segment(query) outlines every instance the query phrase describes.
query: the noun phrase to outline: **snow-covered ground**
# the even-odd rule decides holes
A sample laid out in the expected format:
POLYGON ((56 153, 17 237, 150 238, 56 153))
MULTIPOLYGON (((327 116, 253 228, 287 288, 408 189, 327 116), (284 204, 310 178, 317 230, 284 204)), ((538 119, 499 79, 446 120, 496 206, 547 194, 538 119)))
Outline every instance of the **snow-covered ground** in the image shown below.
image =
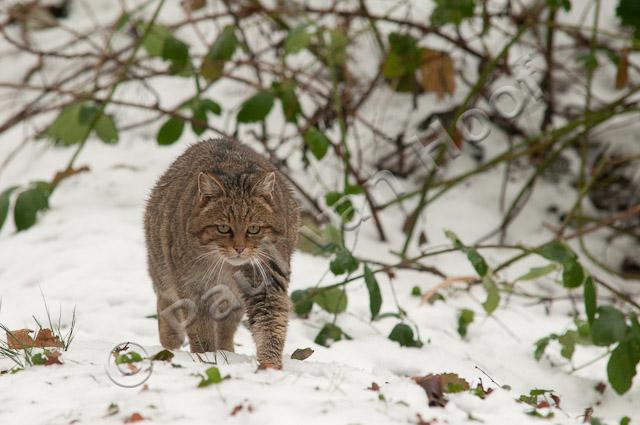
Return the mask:
MULTIPOLYGON (((553 424, 581 423, 586 408, 593 408, 593 415, 612 425, 629 415, 632 424, 640 423, 640 385, 637 380, 631 391, 619 397, 609 387, 602 394, 594 388, 606 380, 605 359, 572 373, 553 342, 540 362, 533 358, 534 341, 553 332, 560 333, 573 326, 571 300, 542 304, 530 299, 514 297, 504 301, 491 318, 481 308, 484 291, 476 286, 470 292, 443 290, 446 300, 424 305, 410 292, 415 285, 425 293, 443 280, 430 274, 399 270, 392 279, 378 274, 383 299, 382 312, 397 311, 395 298, 418 328, 424 347, 406 348, 386 337, 398 320, 390 317, 370 323, 368 292, 362 279, 346 286, 350 302, 346 313, 339 315, 336 323, 353 338, 325 347, 313 343, 320 328, 334 317, 316 306, 307 320, 292 315, 284 354, 288 357, 295 349, 311 347, 315 353, 305 361, 286 359, 283 371, 256 371, 253 343, 248 329, 241 325, 236 336, 236 355, 214 356, 225 380, 219 384, 198 389, 199 375, 210 366, 187 352, 178 352, 172 362, 156 362, 145 387, 126 388, 113 384, 104 370, 111 348, 127 340, 142 345, 150 355, 160 351, 155 315, 155 299, 146 269, 142 217, 145 199, 157 176, 197 137, 188 131, 173 147, 158 147, 154 141, 155 128, 121 135, 120 143, 111 147, 92 138, 76 162, 92 169, 64 181, 51 198, 51 207, 30 230, 16 233, 10 218, 0 234, 0 322, 11 329, 34 327, 32 314, 44 322, 43 294, 54 317, 61 308, 63 323, 68 326, 73 309, 77 308, 77 337, 62 357, 63 365, 29 368, 14 374, 0 374, 0 424, 121 423, 136 411, 151 423, 182 424, 229 423, 288 423, 375 424, 402 423, 460 424, 475 421, 493 425, 531 424, 544 420, 527 414, 533 408, 515 400, 533 389, 552 390, 561 400, 560 408, 541 409, 541 413, 554 412, 553 424), (466 392, 448 396, 450 401, 445 408, 429 407, 426 394, 410 377, 453 371, 475 386, 479 382, 495 391, 484 399, 466 392), (477 317, 464 341, 457 332, 457 313, 462 307, 474 310, 477 317), (369 389, 375 381, 380 391, 369 389)), ((454 190, 429 207, 424 229, 429 239, 429 251, 448 245, 442 229, 451 229, 470 244, 498 226, 502 217, 498 204, 503 171, 497 168, 454 190)), ((567 181, 540 185, 509 234, 509 242, 525 242, 531 246, 552 239, 547 209, 551 204, 567 210, 575 200, 575 193, 567 181)), ((72 151, 40 142, 29 143, 0 175, 0 189, 38 179, 48 179, 66 163, 72 151)), ((359 256, 389 263, 398 259, 388 251, 401 247, 405 235, 399 230, 404 216, 391 209, 381 215, 391 237, 388 244, 378 243, 373 225, 367 221, 348 241, 359 256)), ((327 273, 329 259, 298 252, 293 258, 291 291, 340 281, 327 273)), ((424 260, 452 277, 475 274, 463 254, 453 253, 424 260)), ((370 102, 369 111, 378 119, 402 115, 402 100, 395 99, 397 108, 382 94, 370 102)), ((18 75, 31 63, 19 54, 0 58, 3 79, 18 75)), ((18 126, 0 136, 0 158, 4 158, 21 143, 24 129, 18 126)), ((600 355, 603 349, 578 346, 573 362, 578 367, 600 355)), ((550 277, 526 283, 539 293, 562 294, 550 277)), ((301 169, 298 157, 292 159, 294 177, 308 187, 314 187, 316 176, 301 169)), ((512 278, 546 261, 532 257, 505 272, 512 278)), ((236 106, 247 96, 234 87, 217 88, 236 106)), ((502 149, 504 142, 497 133, 484 143, 488 157, 502 149)), ((493 266, 514 254, 505 250, 482 251, 493 266)), ((466 153, 446 171, 453 175, 473 164, 466 153)), ((88 20, 82 11, 74 10, 71 18, 81 26, 88 20)), ((606 259, 621 258, 622 252, 609 250, 606 259)), ((0 370, 12 367, 10 361, 0 358, 0 370)), ((159 89, 180 91, 180 87, 158 84, 159 89)), ((108 2, 104 0, 97 7, 105 12, 108 2)), ((519 187, 516 183, 508 192, 512 197, 519 187)), ((1 119, 9 115, 0 110, 1 119)))

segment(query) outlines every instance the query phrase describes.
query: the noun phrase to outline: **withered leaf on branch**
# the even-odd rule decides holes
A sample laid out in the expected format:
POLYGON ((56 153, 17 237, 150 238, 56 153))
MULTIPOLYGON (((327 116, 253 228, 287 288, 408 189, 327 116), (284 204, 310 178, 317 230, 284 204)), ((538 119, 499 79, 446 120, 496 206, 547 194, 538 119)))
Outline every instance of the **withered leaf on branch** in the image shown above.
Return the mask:
POLYGON ((35 343, 33 339, 29 334, 33 332, 33 330, 27 329, 18 329, 20 330, 8 331, 6 332, 7 336, 7 342, 8 348, 13 349, 21 349, 30 348, 34 347, 35 343))
POLYGON ((422 58, 419 70, 420 74, 419 82, 424 90, 435 93, 439 100, 443 99, 445 94, 452 94, 455 90, 455 72, 452 58, 445 52, 424 48, 422 49, 422 58))
POLYGON ((186 13, 190 13, 196 10, 198 10, 202 8, 206 5, 206 0, 182 0, 181 3, 182 8, 184 9, 186 13))

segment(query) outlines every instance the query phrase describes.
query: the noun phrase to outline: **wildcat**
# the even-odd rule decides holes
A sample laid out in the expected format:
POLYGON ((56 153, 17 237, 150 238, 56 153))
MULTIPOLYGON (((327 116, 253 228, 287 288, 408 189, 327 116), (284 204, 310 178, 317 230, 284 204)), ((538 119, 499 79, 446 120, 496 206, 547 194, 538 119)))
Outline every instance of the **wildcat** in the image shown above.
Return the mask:
POLYGON ((272 164, 249 147, 235 140, 217 139, 200 142, 189 147, 158 180, 147 202, 144 220, 149 272, 156 293, 160 342, 167 349, 179 349, 187 335, 193 352, 206 352, 218 350, 234 351, 234 334, 243 315, 247 313, 249 326, 256 345, 256 356, 261 368, 281 368, 283 348, 287 329, 290 304, 287 292, 290 259, 296 245, 299 223, 299 207, 285 179, 272 164), (224 314, 216 314, 214 307, 221 307, 224 314))

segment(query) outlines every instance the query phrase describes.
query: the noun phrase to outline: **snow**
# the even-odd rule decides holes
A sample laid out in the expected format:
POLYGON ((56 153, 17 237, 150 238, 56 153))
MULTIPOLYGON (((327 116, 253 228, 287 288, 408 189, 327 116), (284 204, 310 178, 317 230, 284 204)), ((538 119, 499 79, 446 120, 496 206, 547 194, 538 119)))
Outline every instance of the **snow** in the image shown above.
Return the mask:
MULTIPOLYGON (((108 146, 92 138, 76 162, 92 169, 64 181, 51 198, 51 209, 40 216, 35 227, 17 234, 10 218, 0 234, 0 323, 12 329, 34 326, 32 315, 45 321, 43 295, 54 317, 60 308, 64 325, 69 325, 73 309, 77 308, 77 336, 62 358, 62 366, 35 367, 13 374, 0 374, 0 424, 116 424, 136 411, 151 423, 182 424, 226 423, 233 424, 417 423, 418 415, 427 421, 452 424, 471 423, 472 418, 491 425, 539 423, 541 419, 525 414, 532 408, 514 400, 535 388, 553 390, 563 401, 551 422, 555 424, 581 423, 585 408, 594 407, 594 415, 610 425, 629 415, 632 423, 640 423, 640 385, 637 380, 629 393, 619 397, 609 387, 602 395, 593 388, 606 378, 606 359, 573 373, 553 342, 540 362, 532 358, 535 340, 570 328, 573 324, 571 300, 542 304, 526 298, 511 297, 489 318, 482 311, 483 289, 474 286, 470 291, 443 290, 446 300, 424 305, 409 293, 416 284, 424 292, 442 282, 437 276, 400 269, 393 278, 378 274, 383 300, 382 312, 396 311, 395 297, 420 332, 422 348, 406 348, 386 338, 398 319, 387 318, 371 323, 366 286, 361 279, 348 285, 349 307, 335 322, 354 339, 335 342, 329 349, 313 343, 319 329, 334 317, 315 306, 308 320, 291 316, 285 351, 286 358, 297 348, 312 347, 316 352, 304 362, 287 358, 282 371, 256 371, 253 342, 247 328, 241 325, 236 336, 236 354, 206 355, 206 361, 216 360, 223 376, 229 376, 220 384, 198 389, 199 375, 210 366, 185 350, 177 353, 171 363, 155 362, 146 387, 124 388, 113 383, 105 372, 105 362, 115 345, 128 341, 141 344, 150 355, 160 351, 155 319, 146 317, 155 313, 155 298, 147 272, 142 223, 144 203, 151 186, 167 166, 197 137, 188 131, 173 147, 157 147, 152 129, 124 133, 116 146, 108 146), (495 391, 483 400, 469 393, 453 394, 446 408, 428 407, 426 392, 409 377, 446 372, 455 372, 475 386, 479 382, 495 391), (457 333, 457 311, 462 308, 474 309, 477 317, 464 341, 457 333), (113 402, 120 411, 110 416, 106 413, 113 402), (381 387, 379 393, 368 389, 374 381, 381 387)), ((465 243, 472 243, 500 225, 499 199, 502 169, 493 170, 455 189, 430 206, 424 228, 432 251, 449 244, 442 229, 453 229, 465 243)), ((534 245, 552 238, 545 210, 550 204, 569 209, 576 196, 566 181, 559 184, 547 182, 540 186, 509 234, 509 242, 534 245)), ((48 179, 66 163, 72 151, 39 141, 27 143, 0 176, 0 189, 38 179, 48 179)), ((348 242, 359 256, 386 262, 398 260, 388 249, 398 249, 403 242, 400 209, 390 209, 381 215, 391 239, 388 245, 379 243, 371 220, 349 236, 348 242)), ((291 290, 340 282, 326 273, 329 259, 298 252, 293 256, 291 290)), ((366 113, 377 121, 389 119, 389 128, 407 119, 406 98, 389 99, 389 93, 381 93, 368 103, 366 113)), ((464 256, 456 253, 427 258, 424 262, 454 277, 475 274, 464 256)), ((316 175, 326 176, 327 187, 340 164, 314 165, 311 172, 302 170, 299 156, 292 159, 293 176, 306 187, 317 187, 316 175)), ((0 57, 3 80, 18 78, 31 62, 22 55, 0 57)), ((214 98, 237 106, 246 97, 247 90, 235 83, 213 88, 214 98)), ((6 158, 32 129, 16 127, 0 136, 0 158, 6 158)), ((565 294, 549 277, 520 284, 551 295, 565 294)), ((580 366, 602 353, 601 348, 578 346, 573 365, 580 366)), ((504 272, 511 278, 545 263, 541 258, 531 258, 504 272)), ((484 144, 489 157, 503 149, 506 143, 497 131, 484 144)), ((446 171, 452 176, 474 165, 467 152, 446 171)), ((497 264, 515 253, 504 250, 483 251, 490 264, 497 264)), ((81 29, 91 25, 84 11, 75 8, 69 20, 81 29)), ((109 23, 115 14, 108 6, 117 2, 100 0, 98 18, 109 23)), ((186 85, 155 81, 154 88, 178 94, 186 85)), ((116 111, 117 118, 135 121, 146 117, 140 111, 116 111)), ((118 90, 118 96, 140 98, 142 90, 118 90)), ((180 10, 173 4, 160 17, 168 20, 180 10)), ((421 100, 420 111, 431 111, 435 101, 421 100)), ((229 121, 221 117, 212 123, 230 130, 229 121)), ((52 48, 54 37, 39 36, 38 40, 52 48)), ((162 99, 170 106, 182 99, 171 96, 162 99)), ((0 358, 0 370, 12 367, 10 361, 0 358)), ((511 185, 508 194, 510 200, 521 185, 511 185)), ((617 247, 608 253, 616 259, 623 248, 617 247)), ((416 122, 425 115, 417 114, 409 119, 416 122)), ((600 247, 602 242, 595 237, 590 241, 600 247)), ((8 106, 0 120, 11 115, 8 106)))

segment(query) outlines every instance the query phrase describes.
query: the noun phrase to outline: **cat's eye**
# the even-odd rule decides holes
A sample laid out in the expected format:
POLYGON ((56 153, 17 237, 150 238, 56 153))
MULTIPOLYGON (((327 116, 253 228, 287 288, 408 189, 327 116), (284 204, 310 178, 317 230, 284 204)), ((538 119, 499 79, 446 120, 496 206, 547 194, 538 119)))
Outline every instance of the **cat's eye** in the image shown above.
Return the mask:
POLYGON ((230 233, 231 230, 229 226, 227 225, 217 225, 216 228, 218 232, 222 234, 226 234, 230 233))
POLYGON ((252 225, 248 227, 247 232, 250 234, 256 234, 260 232, 260 227, 256 225, 252 225))

